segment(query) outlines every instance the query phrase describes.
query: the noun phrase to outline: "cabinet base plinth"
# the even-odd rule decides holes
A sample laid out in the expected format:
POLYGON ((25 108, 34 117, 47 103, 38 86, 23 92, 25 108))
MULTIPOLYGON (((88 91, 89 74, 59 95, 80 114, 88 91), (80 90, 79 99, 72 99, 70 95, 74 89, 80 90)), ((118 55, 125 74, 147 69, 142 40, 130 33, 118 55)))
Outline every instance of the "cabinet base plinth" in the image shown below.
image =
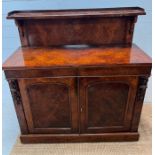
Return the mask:
POLYGON ((109 142, 126 141, 137 141, 139 138, 139 133, 137 132, 123 132, 121 133, 113 133, 95 134, 61 134, 42 134, 35 134, 21 135, 20 138, 22 143, 55 143, 72 142, 103 142, 101 141, 109 142))

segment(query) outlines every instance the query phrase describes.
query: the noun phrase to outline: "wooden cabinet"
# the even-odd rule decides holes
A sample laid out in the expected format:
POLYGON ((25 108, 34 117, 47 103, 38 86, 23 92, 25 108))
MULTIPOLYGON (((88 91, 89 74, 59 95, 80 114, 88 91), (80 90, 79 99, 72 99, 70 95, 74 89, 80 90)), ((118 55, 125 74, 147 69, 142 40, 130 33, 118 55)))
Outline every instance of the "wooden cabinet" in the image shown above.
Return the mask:
POLYGON ((82 10, 32 11, 15 11, 8 14, 8 19, 15 19, 18 28, 22 46, 15 51, 3 64, 3 68, 7 80, 8 80, 21 130, 21 134, 20 138, 23 143, 71 142, 87 142, 110 141, 136 141, 139 137, 138 128, 142 106, 148 79, 151 72, 151 59, 139 47, 132 43, 134 27, 138 15, 145 15, 144 9, 136 7, 131 8, 96 9, 82 10))
POLYGON ((130 131, 132 116, 133 109, 135 98, 138 82, 138 78, 133 76, 134 77, 127 77, 81 77, 77 78, 71 77, 46 78, 26 79, 21 79, 18 81, 21 92, 21 97, 22 101, 28 128, 30 133, 59 133, 63 134, 72 133, 99 133, 123 131, 130 131))
POLYGON ((78 133, 78 104, 76 91, 76 82, 75 78, 38 78, 36 79, 23 79, 19 80, 19 85, 21 92, 21 96, 23 101, 23 105, 28 126, 30 133, 78 133))
POLYGON ((81 126, 80 131, 83 133, 101 133, 105 132, 128 131, 130 130, 132 115, 132 111, 134 103, 137 87, 138 81, 137 77, 89 77, 87 78, 80 78, 80 92, 81 116, 81 126))

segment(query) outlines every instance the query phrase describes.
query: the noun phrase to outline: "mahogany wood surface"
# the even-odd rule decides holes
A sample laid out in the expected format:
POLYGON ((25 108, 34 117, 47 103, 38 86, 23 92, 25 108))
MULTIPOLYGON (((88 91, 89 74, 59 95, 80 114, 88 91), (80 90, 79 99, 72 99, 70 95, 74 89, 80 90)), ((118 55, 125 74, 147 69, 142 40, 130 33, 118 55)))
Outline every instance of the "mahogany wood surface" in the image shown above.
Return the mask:
POLYGON ((114 141, 134 141, 139 139, 138 127, 144 98, 148 80, 151 73, 151 58, 147 55, 136 45, 132 43, 134 28, 138 15, 145 15, 144 9, 137 7, 129 7, 127 8, 87 9, 75 10, 61 10, 15 11, 9 13, 7 19, 14 19, 18 27, 22 47, 18 48, 3 64, 3 69, 9 84, 21 130, 21 142, 26 143, 69 142, 85 142, 114 141))
POLYGON ((22 46, 32 46, 30 47, 38 46, 36 47, 42 46, 47 47, 52 46, 56 46, 74 44, 100 45, 112 45, 112 44, 116 45, 120 44, 131 45, 133 36, 134 26, 137 20, 137 16, 146 14, 143 8, 135 7, 129 7, 125 8, 115 8, 97 9, 63 10, 46 10, 40 11, 42 10, 30 11, 15 11, 8 13, 7 19, 14 19, 18 27, 19 32, 22 46))
POLYGON ((144 53, 139 47, 134 44, 133 45, 132 47, 100 47, 76 48, 32 48, 26 47, 20 48, 3 63, 3 70, 22 69, 42 68, 67 67, 74 67, 95 66, 99 66, 120 65, 151 65, 151 58, 144 53))
POLYGON ((136 93, 138 78, 133 76, 129 77, 129 76, 122 76, 113 77, 115 76, 111 77, 85 77, 78 79, 80 80, 79 84, 80 90, 80 101, 82 110, 81 115, 81 122, 80 131, 83 133, 102 133, 109 132, 124 131, 128 131, 130 130, 132 115, 132 111, 134 103, 136 93))
POLYGON ((13 99, 14 105, 16 112, 18 120, 20 125, 21 133, 24 134, 28 134, 29 132, 27 122, 25 116, 25 114, 21 98, 20 91, 18 83, 18 80, 8 80, 8 82, 10 89, 13 99))
POLYGON ((74 132, 78 133, 79 132, 78 123, 79 119, 78 121, 79 116, 78 112, 77 93, 76 78, 47 78, 41 79, 43 78, 39 78, 35 79, 20 79, 19 81, 19 85, 21 90, 21 96, 23 101, 23 105, 25 110, 27 121, 30 133, 74 133, 74 132))
POLYGON ((37 134, 21 135, 20 138, 22 143, 54 143, 71 142, 104 142, 102 141, 109 142, 116 142, 121 141, 119 142, 126 141, 137 141, 139 138, 139 134, 136 132, 121 132, 117 133, 113 133, 95 134, 70 134, 69 136, 65 134, 56 134, 58 135, 54 134, 37 134))
POLYGON ((71 18, 76 17, 74 18, 83 17, 92 17, 96 16, 107 17, 124 16, 144 15, 146 14, 144 9, 139 7, 122 7, 118 8, 107 8, 89 9, 83 9, 65 10, 25 10, 19 11, 21 10, 9 12, 7 18, 10 19, 17 19, 15 18, 22 19, 24 18, 29 19, 37 19, 44 18, 42 19, 49 18, 59 18, 66 17, 71 18))

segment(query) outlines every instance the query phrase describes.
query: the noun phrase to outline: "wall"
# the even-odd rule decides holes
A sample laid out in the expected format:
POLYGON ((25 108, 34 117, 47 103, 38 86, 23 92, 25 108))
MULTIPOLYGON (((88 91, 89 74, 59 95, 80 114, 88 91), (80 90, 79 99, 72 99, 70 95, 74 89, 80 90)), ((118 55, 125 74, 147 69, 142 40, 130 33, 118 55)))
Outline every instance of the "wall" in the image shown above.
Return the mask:
MULTIPOLYGON (((66 9, 91 8, 110 7, 139 6, 145 8, 147 15, 145 16, 139 16, 139 18, 135 28, 134 39, 133 41, 143 49, 147 54, 151 56, 152 29, 151 25, 152 25, 151 17, 152 19, 152 9, 151 0, 97 0, 99 1, 93 0, 55 0, 51 1, 47 0, 3 0, 3 53, 2 55, 3 61, 16 50, 18 46, 20 46, 19 38, 17 28, 15 25, 13 20, 6 20, 6 16, 9 11, 16 10, 20 10, 25 9, 23 10, 40 9, 66 9)), ((8 154, 19 133, 19 128, 13 105, 12 100, 8 86, 8 85, 3 74, 3 154, 6 155, 8 154)), ((150 78, 145 100, 145 102, 151 102, 152 95, 151 92, 151 80, 150 78)))

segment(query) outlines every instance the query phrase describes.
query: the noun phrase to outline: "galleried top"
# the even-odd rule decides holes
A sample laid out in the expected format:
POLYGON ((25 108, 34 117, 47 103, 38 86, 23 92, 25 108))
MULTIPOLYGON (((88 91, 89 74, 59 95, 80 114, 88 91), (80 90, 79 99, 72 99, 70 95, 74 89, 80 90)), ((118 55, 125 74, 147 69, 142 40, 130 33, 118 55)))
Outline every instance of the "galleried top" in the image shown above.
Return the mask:
POLYGON ((74 18, 87 17, 109 17, 126 16, 144 15, 145 15, 145 12, 143 8, 137 7, 123 7, 119 8, 109 8, 87 9, 83 9, 65 10, 42 10, 18 11, 13 11, 9 13, 8 14, 7 18, 10 19, 33 19, 50 18, 70 18, 76 17, 74 18))
POLYGON ((144 9, 137 7, 126 7, 122 8, 118 8, 90 9, 68 10, 49 10, 17 11, 13 11, 8 14, 7 19, 15 19, 16 23, 18 27, 22 46, 37 47, 46 47, 68 45, 101 45, 109 46, 114 45, 127 45, 131 46, 132 42, 133 34, 134 30, 134 26, 137 20, 137 15, 145 15, 144 9))

